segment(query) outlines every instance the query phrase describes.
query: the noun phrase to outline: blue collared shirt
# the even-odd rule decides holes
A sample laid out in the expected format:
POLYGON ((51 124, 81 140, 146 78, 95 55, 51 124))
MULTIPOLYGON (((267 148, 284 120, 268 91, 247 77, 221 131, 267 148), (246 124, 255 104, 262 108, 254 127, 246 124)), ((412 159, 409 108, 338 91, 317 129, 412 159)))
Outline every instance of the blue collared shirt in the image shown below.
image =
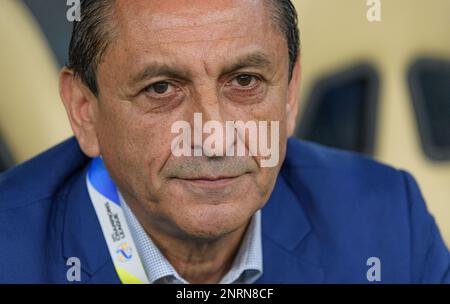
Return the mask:
MULTIPOLYGON (((188 282, 180 276, 170 263, 153 242, 126 203, 121 195, 119 195, 124 212, 125 217, 145 270, 150 284, 187 284, 188 282)), ((261 212, 259 209, 252 218, 237 254, 228 273, 224 276, 220 282, 222 284, 249 284, 254 282, 262 275, 263 269, 261 235, 261 212)))

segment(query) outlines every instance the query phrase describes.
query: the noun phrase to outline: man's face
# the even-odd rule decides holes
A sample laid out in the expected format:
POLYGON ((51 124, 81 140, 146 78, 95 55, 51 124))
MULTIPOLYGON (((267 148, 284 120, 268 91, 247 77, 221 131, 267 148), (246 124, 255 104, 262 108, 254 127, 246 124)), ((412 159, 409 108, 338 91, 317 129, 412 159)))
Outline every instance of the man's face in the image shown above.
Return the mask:
POLYGON ((111 175, 116 182, 125 199, 150 226, 181 237, 204 238, 217 238, 242 227, 257 210, 263 207, 271 192, 284 157, 287 137, 290 131, 287 125, 288 113, 288 53, 286 40, 275 26, 263 1, 203 1, 181 0, 148 1, 144 0, 128 1, 118 0, 115 7, 116 38, 108 48, 97 70, 99 96, 95 108, 95 130, 99 150, 111 175), (209 120, 226 121, 279 121, 279 165, 271 168, 261 168, 259 156, 231 157, 177 157, 172 154, 171 144, 176 134, 171 132, 172 123, 183 120, 193 124, 194 113, 202 113, 204 123, 209 120))

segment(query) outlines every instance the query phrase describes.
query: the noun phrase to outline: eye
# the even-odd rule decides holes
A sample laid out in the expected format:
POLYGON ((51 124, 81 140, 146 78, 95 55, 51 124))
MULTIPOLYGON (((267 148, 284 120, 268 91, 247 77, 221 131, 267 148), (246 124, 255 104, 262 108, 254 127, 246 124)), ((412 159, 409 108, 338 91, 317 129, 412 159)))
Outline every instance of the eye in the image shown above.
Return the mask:
POLYGON ((166 81, 161 81, 156 83, 155 83, 146 87, 145 90, 148 93, 157 97, 160 97, 171 94, 175 89, 172 84, 166 81))
POLYGON ((257 84, 259 80, 256 76, 248 74, 241 74, 234 78, 231 82, 232 85, 245 88, 250 88, 256 85, 258 85, 257 84))

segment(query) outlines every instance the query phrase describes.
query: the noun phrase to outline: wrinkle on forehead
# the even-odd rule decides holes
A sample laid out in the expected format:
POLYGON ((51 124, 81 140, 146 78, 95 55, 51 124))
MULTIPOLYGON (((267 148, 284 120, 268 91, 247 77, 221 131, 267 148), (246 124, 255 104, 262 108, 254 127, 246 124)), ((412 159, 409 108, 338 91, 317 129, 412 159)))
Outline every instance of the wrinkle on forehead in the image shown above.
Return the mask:
POLYGON ((254 28, 263 29, 266 11, 263 1, 251 0, 228 1, 204 0, 176 1, 170 0, 168 1, 157 1, 158 5, 151 1, 135 1, 133 6, 123 4, 118 6, 117 12, 119 27, 124 34, 132 39, 145 39, 147 44, 172 43, 176 42, 183 43, 233 39, 239 37, 243 38, 254 28))
POLYGON ((236 8, 232 8, 222 9, 219 11, 209 11, 206 15, 204 11, 200 12, 198 8, 196 9, 187 9, 181 13, 153 13, 151 18, 154 24, 158 24, 162 25, 159 29, 178 28, 183 28, 193 26, 211 26, 211 25, 235 22, 236 15, 240 9, 236 8), (196 18, 197 16, 201 16, 201 18, 196 18), (194 22, 191 21, 195 18, 194 22))

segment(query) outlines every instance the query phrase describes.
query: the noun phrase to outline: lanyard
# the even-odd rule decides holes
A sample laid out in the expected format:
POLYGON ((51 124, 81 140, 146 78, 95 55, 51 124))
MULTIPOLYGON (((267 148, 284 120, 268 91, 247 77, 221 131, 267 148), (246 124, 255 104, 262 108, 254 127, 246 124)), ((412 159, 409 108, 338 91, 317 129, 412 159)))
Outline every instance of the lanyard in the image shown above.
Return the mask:
POLYGON ((125 218, 121 204, 118 190, 114 182, 109 175, 101 157, 94 158, 89 167, 86 179, 88 191, 95 210, 111 257, 116 271, 120 279, 123 284, 145 284, 149 282, 142 263, 125 218))

